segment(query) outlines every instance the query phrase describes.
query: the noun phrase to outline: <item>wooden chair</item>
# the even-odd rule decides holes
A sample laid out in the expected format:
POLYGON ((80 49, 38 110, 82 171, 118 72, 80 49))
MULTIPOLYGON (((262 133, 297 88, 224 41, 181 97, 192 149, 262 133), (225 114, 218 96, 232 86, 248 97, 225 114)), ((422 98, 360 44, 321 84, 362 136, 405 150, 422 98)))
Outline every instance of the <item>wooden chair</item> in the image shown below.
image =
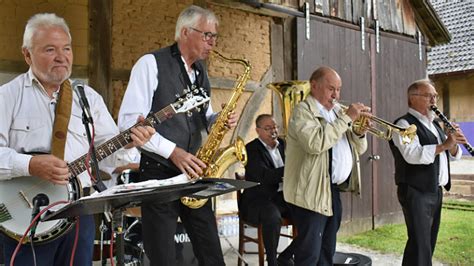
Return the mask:
MULTIPOLYGON (((241 216, 239 210, 239 246, 238 250, 241 257, 244 253, 249 254, 258 254, 259 260, 259 265, 264 266, 265 256, 263 239, 262 230, 262 224, 254 224, 243 220, 241 216), (250 242, 257 244, 258 250, 257 252, 247 252, 245 249, 245 243, 250 242), (255 237, 246 234, 245 231, 248 228, 257 228, 257 236, 255 237)), ((297 233, 296 229, 294 225, 292 229, 293 233, 292 235, 286 234, 281 233, 280 236, 287 237, 293 239, 296 237, 297 233)), ((282 227, 285 226, 293 225, 293 222, 286 218, 282 218, 282 227)), ((245 180, 245 176, 235 172, 235 178, 238 180, 245 180)), ((237 190, 237 199, 239 203, 243 191, 237 190)), ((238 266, 242 266, 242 259, 238 257, 238 266)))

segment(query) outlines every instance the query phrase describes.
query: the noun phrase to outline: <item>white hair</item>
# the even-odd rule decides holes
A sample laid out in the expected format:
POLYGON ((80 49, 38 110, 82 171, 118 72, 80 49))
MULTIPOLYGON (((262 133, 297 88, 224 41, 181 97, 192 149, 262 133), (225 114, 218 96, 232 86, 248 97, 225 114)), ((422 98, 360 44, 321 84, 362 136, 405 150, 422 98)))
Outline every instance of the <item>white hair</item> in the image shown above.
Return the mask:
POLYGON ((205 9, 195 5, 191 5, 182 11, 179 16, 177 20, 175 32, 175 41, 178 41, 180 39, 181 31, 184 28, 195 27, 201 19, 205 19, 207 23, 215 23, 217 27, 219 22, 217 18, 213 12, 207 9, 205 9))
POLYGON ((67 24, 64 19, 52 13, 41 13, 33 16, 29 19, 26 25, 23 37, 23 41, 22 48, 27 48, 25 49, 31 50, 32 46, 33 46, 32 39, 37 30, 41 28, 59 27, 63 29, 68 35, 70 40, 72 40, 69 28, 67 24))

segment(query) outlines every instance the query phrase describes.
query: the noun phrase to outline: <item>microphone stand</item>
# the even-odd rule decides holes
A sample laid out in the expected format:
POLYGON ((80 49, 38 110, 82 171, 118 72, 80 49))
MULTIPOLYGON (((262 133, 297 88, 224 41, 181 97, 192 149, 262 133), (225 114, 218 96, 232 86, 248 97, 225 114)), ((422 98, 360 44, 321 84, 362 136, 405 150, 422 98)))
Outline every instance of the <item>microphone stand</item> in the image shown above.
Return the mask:
POLYGON ((79 98, 80 104, 82 111, 82 121, 85 127, 90 149, 90 153, 92 173, 96 178, 96 182, 93 182, 93 187, 96 191, 101 192, 107 189, 101 178, 99 172, 98 162, 96 157, 96 153, 95 146, 92 140, 89 124, 93 126, 93 121, 89 107, 89 105, 84 93, 84 89, 82 86, 77 86, 80 93, 79 98))

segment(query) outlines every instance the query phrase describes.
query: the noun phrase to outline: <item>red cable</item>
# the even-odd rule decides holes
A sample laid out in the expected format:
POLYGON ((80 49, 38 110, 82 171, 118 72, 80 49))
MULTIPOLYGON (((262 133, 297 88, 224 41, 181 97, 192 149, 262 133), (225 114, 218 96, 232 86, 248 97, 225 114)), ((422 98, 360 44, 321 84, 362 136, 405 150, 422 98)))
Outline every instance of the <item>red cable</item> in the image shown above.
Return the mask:
POLYGON ((73 248, 72 250, 70 262, 70 266, 73 266, 74 259, 75 255, 75 253, 77 246, 79 232, 80 222, 80 217, 77 217, 77 221, 75 226, 76 226, 75 232, 75 236, 73 248))
POLYGON ((62 204, 66 204, 70 202, 68 201, 59 201, 51 204, 46 207, 37 214, 32 221, 19 241, 17 245, 11 258, 10 265, 11 266, 15 265, 14 264, 14 261, 17 254, 20 249, 23 242, 26 236, 31 229, 31 228, 36 222, 44 212, 57 205, 62 204))
POLYGON ((114 266, 113 253, 113 249, 114 237, 114 233, 112 229, 111 236, 109 251, 109 255, 111 266, 114 266))

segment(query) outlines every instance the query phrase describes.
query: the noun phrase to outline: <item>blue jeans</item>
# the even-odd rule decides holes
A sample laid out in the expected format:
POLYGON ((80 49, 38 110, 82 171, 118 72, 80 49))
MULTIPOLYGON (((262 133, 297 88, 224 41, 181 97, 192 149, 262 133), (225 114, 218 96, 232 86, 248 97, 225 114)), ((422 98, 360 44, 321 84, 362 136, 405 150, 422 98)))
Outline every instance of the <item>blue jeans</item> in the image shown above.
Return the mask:
MULTIPOLYGON (((69 232, 55 240, 44 244, 38 244, 34 245, 37 264, 39 266, 60 266, 69 265, 76 232, 76 226, 75 224, 69 232)), ((92 215, 81 216, 78 237, 78 241, 74 258, 74 265, 83 266, 92 265, 94 240, 95 236, 95 223, 92 215)), ((31 247, 29 243, 21 246, 15 258, 14 265, 33 265, 33 260, 31 247)), ((5 261, 5 265, 9 265, 12 256, 18 242, 9 238, 5 237, 3 238, 5 261)))

